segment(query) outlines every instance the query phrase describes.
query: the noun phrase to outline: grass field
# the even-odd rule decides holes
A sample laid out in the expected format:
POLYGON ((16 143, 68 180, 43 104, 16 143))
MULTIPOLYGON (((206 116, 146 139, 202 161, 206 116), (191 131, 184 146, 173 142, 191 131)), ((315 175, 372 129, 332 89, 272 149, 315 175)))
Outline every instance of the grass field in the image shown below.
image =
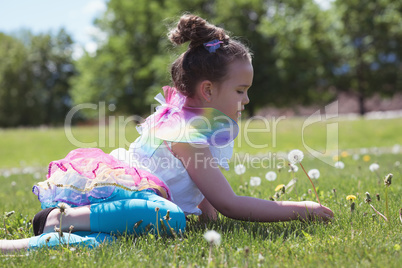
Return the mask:
MULTIPOLYGON (((242 222, 221 217, 218 222, 200 223, 192 217, 183 236, 172 238, 157 238, 151 234, 139 237, 120 237, 115 243, 91 250, 80 248, 71 251, 65 247, 54 250, 47 249, 9 256, 0 254, 0 266, 5 267, 30 266, 34 267, 55 266, 100 267, 259 267, 400 267, 402 260, 402 220, 398 214, 402 206, 402 165, 402 149, 395 145, 402 145, 402 119, 340 121, 336 122, 339 133, 338 143, 326 144, 328 123, 322 122, 306 127, 304 131, 305 143, 302 142, 302 127, 305 120, 296 118, 279 121, 274 132, 274 123, 270 121, 269 130, 266 123, 255 121, 249 127, 262 132, 246 133, 242 131, 235 145, 235 152, 242 160, 247 155, 253 159, 266 160, 264 167, 247 165, 246 173, 238 176, 233 170, 236 161, 231 161, 231 171, 223 171, 237 194, 267 199, 275 194, 274 188, 280 184, 287 184, 294 176, 285 169, 278 171, 276 164, 281 160, 280 155, 292 149, 300 149, 306 153, 303 165, 307 170, 317 168, 321 174, 315 182, 321 202, 333 210, 336 216, 331 223, 305 223, 301 222, 267 223, 242 222), (389 208, 389 223, 375 213, 365 201, 365 192, 370 192, 373 206, 385 215, 385 187, 382 180, 389 172, 394 175, 392 185, 388 188, 389 208), (221 234, 221 244, 212 248, 212 260, 209 260, 210 248, 203 236, 207 229, 216 231, 221 234), (323 153, 322 160, 307 155, 307 146, 323 153), (338 159, 345 163, 345 169, 335 169, 333 157, 339 154, 338 159), (351 211, 347 195, 357 196, 355 212, 351 211), (272 182, 265 180, 265 174, 269 171, 275 171, 279 176, 272 182), (261 177, 261 185, 250 186, 250 177, 261 177), (368 167, 375 162, 380 166, 377 172, 371 172, 368 167), (380 201, 375 197, 379 193, 380 201)), ((29 237, 33 234, 29 221, 41 207, 35 196, 31 193, 32 185, 45 177, 47 164, 52 160, 62 158, 80 142, 85 146, 101 147, 107 152, 121 146, 126 147, 137 136, 134 126, 100 128, 94 127, 77 127, 72 130, 74 139, 68 139, 63 128, 22 129, 0 130, 0 213, 15 211, 15 215, 3 220, 8 232, 0 228, 0 239, 13 239, 29 237)), ((311 185, 300 167, 294 175, 298 180, 293 190, 281 196, 280 200, 315 200, 314 194, 309 192, 311 185)))

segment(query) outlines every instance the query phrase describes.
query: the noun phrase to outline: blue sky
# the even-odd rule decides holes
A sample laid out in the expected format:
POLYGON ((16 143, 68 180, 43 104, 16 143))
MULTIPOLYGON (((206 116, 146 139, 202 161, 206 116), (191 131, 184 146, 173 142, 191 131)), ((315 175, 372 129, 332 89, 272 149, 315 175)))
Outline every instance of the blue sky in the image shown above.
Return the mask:
MULTIPOLYGON (((15 0, 0 0, 0 31, 9 34, 17 31, 22 28, 29 29, 35 33, 46 32, 50 31, 55 32, 64 27, 77 43, 88 51, 92 51, 96 49, 96 45, 91 36, 98 35, 99 31, 94 27, 92 22, 96 16, 103 13, 106 9, 106 0, 15 0)), ((79 47, 77 47, 78 52, 79 54, 79 47)))

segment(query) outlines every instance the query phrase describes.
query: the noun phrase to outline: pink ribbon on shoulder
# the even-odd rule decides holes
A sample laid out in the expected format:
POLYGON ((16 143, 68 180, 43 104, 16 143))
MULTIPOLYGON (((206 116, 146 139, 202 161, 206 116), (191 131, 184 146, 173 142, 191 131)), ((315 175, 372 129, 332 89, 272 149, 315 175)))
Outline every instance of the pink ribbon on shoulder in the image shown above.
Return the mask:
POLYGON ((160 93, 155 96, 155 100, 157 100, 161 105, 157 107, 155 113, 147 118, 141 126, 141 131, 144 127, 147 128, 152 127, 156 127, 164 121, 169 119, 169 117, 181 112, 183 106, 186 100, 186 97, 178 92, 176 88, 168 86, 163 87, 164 96, 160 93))

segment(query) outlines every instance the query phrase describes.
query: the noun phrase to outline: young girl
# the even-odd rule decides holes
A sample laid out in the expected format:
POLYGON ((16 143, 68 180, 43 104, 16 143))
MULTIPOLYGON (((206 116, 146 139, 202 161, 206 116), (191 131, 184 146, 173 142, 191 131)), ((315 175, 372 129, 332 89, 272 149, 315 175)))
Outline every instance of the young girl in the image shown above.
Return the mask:
POLYGON ((0 241, 0 247, 3 251, 59 245, 59 232, 65 232, 63 238, 71 245, 85 245, 93 247, 119 233, 140 234, 153 229, 155 233, 183 232, 186 224, 185 215, 195 214, 204 219, 216 220, 217 212, 234 219, 265 222, 284 221, 313 218, 327 220, 333 217, 333 211, 314 202, 271 201, 235 194, 218 166, 229 169, 227 161, 232 156, 233 140, 238 132, 237 121, 249 100, 248 91, 252 84, 253 72, 250 52, 242 43, 229 37, 223 29, 210 24, 203 19, 193 15, 184 15, 169 35, 171 41, 178 45, 189 42, 189 48, 172 64, 171 71, 174 88, 164 86, 164 97, 160 94, 155 98, 162 104, 138 129, 141 135, 130 147, 128 151, 122 148, 115 150, 109 155, 98 149, 78 149, 69 153, 66 158, 51 163, 47 180, 32 189, 41 202, 44 209, 34 217, 33 224, 35 237, 20 240, 0 241), (65 208, 61 201, 74 207, 65 208), (55 226, 62 229, 54 232, 55 226))

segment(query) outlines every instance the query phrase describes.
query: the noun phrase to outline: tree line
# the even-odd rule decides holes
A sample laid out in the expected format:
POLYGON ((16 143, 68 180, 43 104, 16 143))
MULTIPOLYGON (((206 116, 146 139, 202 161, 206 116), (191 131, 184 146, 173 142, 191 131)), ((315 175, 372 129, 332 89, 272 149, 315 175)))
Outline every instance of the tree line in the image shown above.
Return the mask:
MULTIPOLYGON (((218 0, 214 1, 208 0, 181 1, 177 0, 110 0, 107 4, 107 10, 93 23, 108 37, 104 40, 99 40, 96 55, 86 53, 76 61, 72 59, 74 41, 62 28, 57 34, 34 34, 26 32, 17 36, 0 33, 0 126, 7 127, 22 125, 53 125, 62 124, 67 113, 74 105, 82 103, 96 103, 103 101, 116 107, 113 113, 145 115, 150 113, 150 104, 155 102, 153 98, 163 85, 169 84, 169 65, 186 47, 175 48, 168 41, 166 34, 184 12, 197 14, 228 30, 248 45, 254 54, 253 62, 255 73, 248 111, 251 115, 258 109, 267 105, 286 106, 297 104, 326 103, 334 99, 339 91, 351 92, 359 99, 361 115, 365 113, 364 100, 375 93, 390 96, 402 90, 402 2, 390 0, 363 0, 335 1, 329 9, 323 10, 312 0, 218 0)), ((89 119, 95 112, 89 109, 80 112, 80 119, 89 119)))

